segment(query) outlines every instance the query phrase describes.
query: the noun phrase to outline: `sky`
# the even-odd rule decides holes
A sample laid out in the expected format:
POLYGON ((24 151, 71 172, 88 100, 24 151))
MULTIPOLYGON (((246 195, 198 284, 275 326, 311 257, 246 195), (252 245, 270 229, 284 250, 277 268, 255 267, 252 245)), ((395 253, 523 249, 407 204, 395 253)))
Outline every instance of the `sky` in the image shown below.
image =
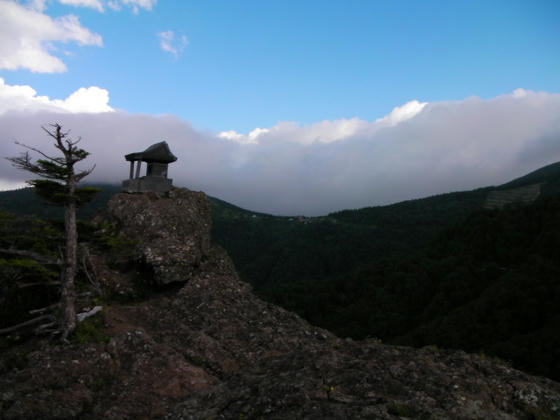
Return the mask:
MULTIPOLYGON (((556 1, 407 1, 391 0, 337 1, 41 0, 0 0, 0 157, 15 156, 23 150, 15 141, 48 151, 51 146, 41 127, 56 122, 69 129, 91 155, 83 165, 97 165, 87 181, 118 183, 129 176, 125 155, 165 139, 179 160, 168 168, 174 185, 202 191, 247 209, 285 215, 322 215, 337 210, 385 204, 447 192, 497 185, 560 159, 560 3, 556 1)), ((21 187, 30 174, 14 169, 7 160, 0 164, 0 190, 21 187)))

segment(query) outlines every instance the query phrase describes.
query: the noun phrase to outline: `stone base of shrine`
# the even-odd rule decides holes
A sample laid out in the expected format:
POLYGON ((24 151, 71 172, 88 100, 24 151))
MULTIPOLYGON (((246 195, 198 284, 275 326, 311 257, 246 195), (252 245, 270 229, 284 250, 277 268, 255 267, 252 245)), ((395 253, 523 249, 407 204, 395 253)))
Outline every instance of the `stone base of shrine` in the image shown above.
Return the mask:
POLYGON ((159 177, 153 177, 146 176, 138 178, 125 180, 122 183, 122 191, 127 193, 144 192, 150 192, 163 193, 168 191, 173 188, 172 179, 165 178, 159 177))

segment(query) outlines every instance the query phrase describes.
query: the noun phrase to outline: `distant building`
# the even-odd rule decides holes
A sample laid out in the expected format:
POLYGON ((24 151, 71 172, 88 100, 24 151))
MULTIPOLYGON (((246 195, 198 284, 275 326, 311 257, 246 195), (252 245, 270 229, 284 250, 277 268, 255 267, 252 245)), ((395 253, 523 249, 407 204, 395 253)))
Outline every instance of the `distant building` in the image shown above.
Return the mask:
POLYGON ((136 152, 125 155, 125 159, 130 162, 130 168, 129 179, 122 182, 122 190, 129 193, 140 192, 165 192, 173 189, 172 179, 167 178, 168 170, 168 164, 176 161, 178 159, 171 152, 167 143, 163 141, 152 145, 142 152, 136 152), (146 176, 140 176, 142 161, 147 163, 146 176))

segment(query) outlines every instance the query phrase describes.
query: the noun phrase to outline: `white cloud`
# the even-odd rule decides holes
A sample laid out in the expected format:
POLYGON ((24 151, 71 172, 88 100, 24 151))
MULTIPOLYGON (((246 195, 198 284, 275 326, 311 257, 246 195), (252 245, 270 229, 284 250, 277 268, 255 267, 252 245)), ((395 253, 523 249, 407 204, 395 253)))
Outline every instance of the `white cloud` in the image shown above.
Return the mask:
POLYGON ((188 44, 188 38, 184 35, 176 37, 174 31, 169 30, 160 32, 157 35, 160 40, 160 45, 161 49, 172 54, 176 59, 188 44))
POLYGON ((156 4, 157 4, 157 0, 109 0, 107 4, 110 8, 117 11, 122 9, 123 5, 127 6, 132 8, 134 14, 139 14, 139 9, 143 9, 151 11, 156 4))
POLYGON ((104 8, 102 2, 99 0, 57 0, 62 4, 69 5, 77 7, 86 7, 95 9, 99 11, 99 12, 103 12, 104 8))
POLYGON ((526 90, 521 88, 517 88, 519 89, 515 89, 513 93, 513 97, 518 98, 522 98, 526 96, 530 92, 526 90))
POLYGON ((421 103, 417 100, 413 100, 399 107, 400 106, 395 107, 391 113, 387 116, 376 120, 377 123, 386 123, 390 126, 394 126, 413 117, 419 113, 428 104, 425 102, 421 103))
POLYGON ((270 132, 270 129, 256 128, 247 135, 240 134, 233 130, 226 131, 224 132, 220 132, 218 135, 219 138, 231 140, 237 142, 241 144, 258 144, 258 139, 261 134, 265 134, 270 132))
POLYGON ((45 96, 37 96, 37 92, 30 86, 24 85, 7 85, 4 80, 0 77, 0 114, 12 111, 34 112, 43 111, 81 113, 91 113, 108 112, 115 111, 109 105, 109 91, 97 87, 81 88, 71 94, 65 100, 57 99, 52 100, 45 96))
POLYGON ((111 112, 115 110, 109 106, 109 93, 107 90, 93 86, 88 88, 80 88, 69 96, 64 100, 53 100, 53 104, 69 112, 76 113, 90 113, 111 112))
POLYGON ((82 26, 78 18, 73 15, 66 15, 54 19, 40 11, 40 7, 44 7, 44 2, 35 2, 28 8, 12 1, 0 0, 0 69, 15 70, 23 68, 40 73, 54 73, 66 71, 66 66, 62 60, 53 54, 53 43, 61 42, 65 43, 74 42, 81 46, 86 45, 103 46, 102 37, 98 34, 93 33, 88 29, 82 26))
POLYGON ((18 181, 6 181, 0 180, 0 191, 7 191, 19 189, 24 188, 29 186, 26 182, 18 181))
POLYGON ((47 0, 28 0, 27 5, 28 8, 41 12, 45 10, 46 8, 46 4, 47 0))
POLYGON ((330 121, 326 120, 318 123, 302 126, 295 122, 282 122, 268 129, 256 128, 247 135, 232 130, 219 133, 220 138, 228 139, 243 144, 255 144, 265 141, 273 141, 280 138, 305 145, 310 145, 316 143, 322 143, 326 144, 349 139, 361 133, 371 135, 376 131, 382 128, 393 127, 412 118, 421 112, 427 104, 414 100, 399 107, 395 107, 390 114, 372 123, 355 118, 330 121))
MULTIPOLYGON (((111 9, 118 11, 122 10, 123 6, 126 6, 131 8, 134 14, 138 14, 140 9, 151 11, 156 5, 158 0, 106 0, 107 6, 111 9)), ((62 4, 77 7, 86 7, 95 9, 100 12, 104 12, 104 2, 101 0, 56 0, 62 4)), ((41 12, 43 12, 46 8, 47 0, 28 0, 26 4, 28 8, 41 12)), ((51 0, 53 3, 55 0, 51 0)))
MULTIPOLYGON (((16 109, 0 114, 0 156, 15 156, 21 151, 12 141, 17 140, 42 148, 49 143, 39 126, 57 121, 83 139, 82 146, 92 153, 89 162, 98 164, 90 181, 118 183, 129 176, 124 154, 141 150, 158 141, 166 140, 179 161, 169 166, 169 174, 175 185, 199 190, 249 209, 279 214, 319 215, 335 210, 383 204, 440 193, 500 184, 550 163, 560 161, 560 95, 526 90, 522 96, 517 92, 486 100, 478 98, 426 104, 413 118, 404 119, 394 116, 407 106, 397 107, 396 113, 372 122, 355 119, 325 121, 314 124, 281 123, 244 135, 233 132, 216 134, 196 130, 188 123, 174 116, 131 115, 123 112, 84 114, 41 112, 16 112, 22 107, 10 106, 21 96, 39 98, 31 87, 10 87, 16 89, 12 96, 0 96, 1 110, 16 109)), ((0 182, 22 182, 27 177, 8 165, 0 165, 0 182)))

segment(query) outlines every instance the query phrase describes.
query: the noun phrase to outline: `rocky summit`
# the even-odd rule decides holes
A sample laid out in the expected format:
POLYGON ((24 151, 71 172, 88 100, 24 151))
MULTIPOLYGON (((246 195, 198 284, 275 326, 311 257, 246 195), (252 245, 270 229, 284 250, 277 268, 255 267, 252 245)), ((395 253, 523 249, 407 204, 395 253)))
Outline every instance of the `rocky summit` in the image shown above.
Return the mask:
POLYGON ((431 348, 416 349, 386 345, 376 340, 355 341, 338 337, 312 325, 293 314, 253 296, 250 286, 240 280, 226 252, 210 243, 211 208, 204 194, 176 188, 165 195, 150 193, 116 195, 97 221, 118 230, 128 242, 129 251, 115 264, 115 256, 99 252, 90 258, 105 299, 103 311, 85 321, 89 327, 80 326, 70 343, 33 340, 3 352, 0 364, 0 416, 4 419, 46 418, 183 419, 406 419, 560 419, 560 384, 544 378, 530 376, 484 356, 431 348))
POLYGON ((163 200, 160 194, 150 192, 139 194, 117 194, 109 201, 107 209, 102 215, 97 217, 97 221, 116 225, 122 235, 133 242, 134 260, 153 272, 153 281, 161 285, 176 282, 184 282, 188 280, 210 249, 211 206, 204 193, 192 192, 185 189, 172 189, 163 200))

